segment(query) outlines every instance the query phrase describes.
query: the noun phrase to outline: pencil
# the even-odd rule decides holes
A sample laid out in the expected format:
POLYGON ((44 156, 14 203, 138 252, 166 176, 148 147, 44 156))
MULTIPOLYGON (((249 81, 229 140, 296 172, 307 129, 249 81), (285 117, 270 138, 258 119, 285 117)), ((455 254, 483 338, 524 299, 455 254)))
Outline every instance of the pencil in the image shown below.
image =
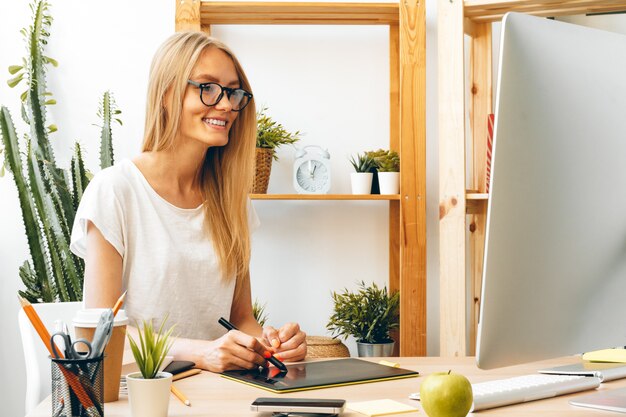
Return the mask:
MULTIPOLYGON (((39 316, 29 301, 18 295, 18 299, 24 311, 28 318, 50 353, 50 357, 56 357, 53 352, 51 345, 51 337, 39 316)), ((58 366, 59 369, 76 395, 83 406, 88 409, 94 406, 94 404, 75 374, 71 372, 62 366, 58 366)), ((58 358, 63 359, 64 358, 57 346, 58 358)))
POLYGON ((191 406, 191 404, 188 398, 177 388, 172 384, 171 387, 171 391, 181 402, 187 406, 191 406))
POLYGON ((173 381, 177 381, 177 380, 189 377, 200 373, 202 371, 201 370, 197 368, 193 368, 183 372, 173 375, 173 381))
POLYGON ((119 298, 115 304, 113 308, 113 315, 116 316, 116 315, 120 309, 123 304, 127 291, 125 291, 119 298))

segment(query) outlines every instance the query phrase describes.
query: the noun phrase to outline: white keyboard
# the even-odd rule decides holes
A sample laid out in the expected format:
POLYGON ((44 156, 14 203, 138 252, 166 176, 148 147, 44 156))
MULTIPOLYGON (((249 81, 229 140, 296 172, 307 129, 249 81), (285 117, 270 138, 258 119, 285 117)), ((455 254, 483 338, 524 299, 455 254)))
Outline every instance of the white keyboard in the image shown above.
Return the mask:
POLYGON ((475 411, 552 397, 565 394, 598 388, 602 380, 596 377, 561 375, 532 374, 517 377, 472 384, 474 403, 471 411, 475 411))

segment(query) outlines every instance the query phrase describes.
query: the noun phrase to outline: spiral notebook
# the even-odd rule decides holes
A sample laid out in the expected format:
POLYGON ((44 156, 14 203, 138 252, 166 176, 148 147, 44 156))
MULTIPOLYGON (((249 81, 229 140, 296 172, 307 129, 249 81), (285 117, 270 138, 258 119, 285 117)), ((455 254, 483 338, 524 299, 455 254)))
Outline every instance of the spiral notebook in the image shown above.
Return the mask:
POLYGON ((419 372, 384 365, 354 358, 346 358, 333 360, 308 362, 287 365, 288 373, 282 373, 276 368, 272 367, 268 369, 256 370, 227 371, 221 374, 222 377, 253 386, 275 393, 284 393, 332 387, 346 385, 366 383, 405 378, 417 377, 419 372))

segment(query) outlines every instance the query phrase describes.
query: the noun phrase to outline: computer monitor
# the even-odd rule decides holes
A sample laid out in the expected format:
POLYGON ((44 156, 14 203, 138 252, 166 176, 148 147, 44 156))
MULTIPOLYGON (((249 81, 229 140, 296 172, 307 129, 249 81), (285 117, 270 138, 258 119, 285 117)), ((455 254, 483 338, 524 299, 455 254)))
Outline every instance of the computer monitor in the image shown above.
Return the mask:
POLYGON ((521 14, 508 14, 503 20, 496 102, 490 198, 488 204, 482 294, 477 345, 477 366, 485 369, 626 345, 626 36, 521 14))

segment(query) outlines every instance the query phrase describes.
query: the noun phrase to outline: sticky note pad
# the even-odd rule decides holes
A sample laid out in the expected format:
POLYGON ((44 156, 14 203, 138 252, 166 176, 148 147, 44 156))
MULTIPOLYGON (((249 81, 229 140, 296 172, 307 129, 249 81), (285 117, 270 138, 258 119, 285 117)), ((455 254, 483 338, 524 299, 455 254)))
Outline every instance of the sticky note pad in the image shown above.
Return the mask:
POLYGON ((603 362, 626 363, 626 349, 607 349, 589 352, 583 354, 583 360, 590 361, 603 362))
POLYGON ((356 412, 372 417, 417 412, 418 408, 401 403, 400 402, 388 399, 382 399, 380 400, 376 400, 360 402, 352 402, 347 404, 348 408, 356 412))

